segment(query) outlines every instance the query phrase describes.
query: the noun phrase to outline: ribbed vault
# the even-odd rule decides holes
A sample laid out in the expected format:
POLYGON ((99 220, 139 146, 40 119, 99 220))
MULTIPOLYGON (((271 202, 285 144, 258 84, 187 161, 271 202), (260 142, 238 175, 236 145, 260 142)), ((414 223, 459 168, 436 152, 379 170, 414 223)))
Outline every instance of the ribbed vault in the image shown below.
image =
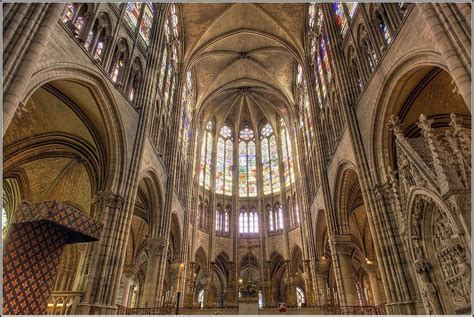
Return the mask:
POLYGON ((302 54, 305 4, 238 4, 188 4, 182 7, 185 45, 185 68, 194 72, 195 81, 197 115, 205 121, 215 115, 221 121, 241 122, 247 121, 256 126, 264 116, 270 121, 275 114, 285 116, 295 103, 293 81, 296 62, 300 61, 302 54), (251 117, 245 117, 246 112, 251 117))

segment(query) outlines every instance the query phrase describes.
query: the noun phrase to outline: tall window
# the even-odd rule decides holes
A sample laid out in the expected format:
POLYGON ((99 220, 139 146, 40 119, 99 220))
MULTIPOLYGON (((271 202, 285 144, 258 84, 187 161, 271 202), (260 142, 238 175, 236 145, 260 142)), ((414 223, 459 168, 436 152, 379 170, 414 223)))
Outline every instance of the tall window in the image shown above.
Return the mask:
POLYGON ((239 233, 244 234, 255 234, 259 232, 259 220, 258 215, 256 209, 252 207, 249 212, 245 207, 242 207, 239 214, 239 233))
POLYGON ((239 140, 240 140, 239 147, 239 193, 240 197, 255 197, 257 194, 257 180, 256 157, 255 136, 253 130, 247 125, 240 131, 239 140))
POLYGON ((199 307, 202 308, 204 307, 204 289, 201 289, 198 293, 198 299, 199 307))
POLYGON ((62 16, 61 21, 67 25, 73 30, 75 35, 78 36, 82 29, 85 23, 86 19, 86 13, 88 10, 88 5, 80 3, 67 3, 63 12, 62 16))
POLYGON ((387 25, 385 18, 385 16, 381 13, 379 12, 376 17, 377 25, 378 23, 378 28, 382 35, 385 46, 390 44, 392 40, 392 36, 390 30, 387 25))
POLYGON ((199 181, 200 185, 206 189, 210 189, 211 171, 211 167, 212 145, 212 137, 213 125, 212 121, 209 121, 206 126, 205 134, 202 141, 201 152, 200 176, 199 181))
POLYGON ((6 210, 4 209, 6 208, 2 208, 2 237, 5 238, 7 230, 8 224, 8 215, 6 210))
POLYGON ((289 187, 292 183, 293 184, 295 179, 294 172, 292 153, 292 149, 290 137, 283 118, 282 117, 280 121, 281 131, 282 157, 282 161, 284 170, 284 179, 285 187, 289 187))
POLYGON ((296 287, 297 307, 302 307, 305 303, 305 296, 303 291, 300 287, 296 287))
POLYGON ((145 43, 147 45, 149 45, 150 37, 151 30, 153 22, 153 15, 154 17, 153 9, 152 5, 148 3, 145 3, 144 9, 141 21, 140 22, 139 34, 141 38, 145 43))
POLYGON ((216 175, 216 193, 228 195, 232 195, 232 184, 233 150, 232 131, 227 124, 224 124, 221 129, 220 134, 217 145, 216 175))
POLYGON ((272 208, 268 203, 267 208, 267 210, 269 218, 269 228, 270 232, 277 232, 283 230, 283 211, 281 206, 279 202, 277 202, 272 208))
POLYGON ((219 203, 216 210, 216 233, 220 235, 226 235, 229 233, 229 229, 230 213, 231 209, 230 205, 226 205, 225 210, 220 203, 219 203))
MULTIPOLYGON (((308 91, 306 80, 301 80, 298 86, 299 79, 298 81, 299 76, 297 75, 296 79, 298 90, 298 96, 299 110, 300 128, 305 127, 304 132, 305 143, 306 151, 306 155, 309 155, 311 146, 313 144, 314 134, 313 128, 311 111, 310 107, 308 91)), ((302 72, 300 65, 298 65, 298 74, 299 73, 302 72)))
POLYGON ((191 122, 191 112, 194 92, 193 91, 193 87, 192 76, 189 70, 186 77, 186 83, 185 83, 182 95, 181 120, 181 125, 179 137, 179 141, 182 146, 183 153, 185 153, 188 146, 191 132, 190 128, 191 122))
POLYGON ((333 3, 333 9, 335 13, 336 21, 339 26, 342 36, 344 36, 347 30, 348 26, 348 22, 344 11, 343 4, 342 2, 337 2, 333 3))
POLYGON ((327 96, 327 85, 332 81, 332 76, 330 58, 328 49, 329 41, 328 35, 324 31, 324 25, 323 12, 320 6, 312 3, 309 8, 309 13, 310 17, 309 24, 310 47, 311 63, 313 66, 314 81, 316 86, 315 88, 319 103, 321 104, 322 100, 327 96))
POLYGON ((264 126, 261 131, 261 148, 262 152, 263 178, 263 191, 265 195, 267 194, 276 193, 280 191, 280 181, 278 161, 278 156, 276 144, 276 139, 271 126, 268 122, 264 126))
POLYGON ((147 45, 149 45, 151 29, 152 27, 154 14, 152 5, 149 3, 132 2, 128 2, 127 5, 125 15, 125 20, 127 24, 134 32, 139 24, 139 35, 141 39, 147 45))

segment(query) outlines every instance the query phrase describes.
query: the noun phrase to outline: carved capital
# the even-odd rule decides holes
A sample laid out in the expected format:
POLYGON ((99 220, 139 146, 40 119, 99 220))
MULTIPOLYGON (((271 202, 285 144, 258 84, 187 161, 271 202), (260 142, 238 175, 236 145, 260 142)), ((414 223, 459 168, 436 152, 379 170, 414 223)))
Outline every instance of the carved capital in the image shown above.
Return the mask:
POLYGON ((119 209, 123 207, 124 202, 124 198, 121 196, 117 194, 110 191, 99 191, 95 196, 93 204, 96 206, 103 205, 104 205, 109 208, 119 209))
POLYGON ((146 251, 147 251, 149 257, 162 255, 163 254, 163 250, 167 247, 167 240, 163 238, 149 238, 147 241, 146 251))

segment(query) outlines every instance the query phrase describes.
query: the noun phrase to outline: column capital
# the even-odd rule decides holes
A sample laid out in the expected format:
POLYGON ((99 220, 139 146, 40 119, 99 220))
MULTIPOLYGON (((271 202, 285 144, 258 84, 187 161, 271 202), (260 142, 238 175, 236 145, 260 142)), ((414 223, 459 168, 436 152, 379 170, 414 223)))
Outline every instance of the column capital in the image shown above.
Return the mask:
POLYGON ((98 192, 97 192, 94 198, 93 204, 96 205, 103 203, 108 207, 111 208, 121 208, 123 205, 125 200, 124 197, 111 191, 100 191, 98 192))
POLYGON ((148 253, 148 256, 155 256, 162 255, 164 249, 167 245, 167 241, 165 238, 159 237, 161 238, 148 238, 147 243, 146 249, 148 253))
POLYGON ((338 235, 332 237, 331 241, 337 253, 340 254, 352 255, 352 252, 354 248, 354 245, 350 236, 351 235, 338 235))

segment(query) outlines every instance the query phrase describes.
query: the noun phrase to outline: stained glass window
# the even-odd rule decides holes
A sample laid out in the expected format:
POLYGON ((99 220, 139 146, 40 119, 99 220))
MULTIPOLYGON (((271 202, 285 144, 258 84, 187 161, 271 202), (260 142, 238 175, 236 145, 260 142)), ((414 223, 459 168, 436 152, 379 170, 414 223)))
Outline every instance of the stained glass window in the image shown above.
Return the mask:
POLYGON ((174 35, 177 39, 178 35, 178 18, 176 10, 176 7, 173 3, 171 6, 171 23, 174 35))
POLYGON ((147 46, 149 44, 151 28, 153 23, 153 10, 151 4, 147 3, 146 2, 144 9, 143 15, 141 20, 140 23, 139 34, 147 46))
POLYGON ((321 53, 323 61, 324 67, 324 69, 326 73, 328 83, 331 82, 332 76, 327 48, 327 44, 329 43, 328 35, 326 34, 323 36, 321 36, 321 53))
POLYGON ((294 175, 294 171, 292 155, 291 146, 291 141, 283 119, 281 118, 280 125, 281 123, 281 132, 282 154, 282 159, 284 170, 284 178, 285 186, 288 187, 293 183, 295 178, 294 175))
POLYGON ((140 14, 142 3, 138 2, 129 2, 128 1, 125 15, 125 19, 130 28, 135 29, 138 23, 138 21, 140 14))
POLYGON ((2 237, 4 238, 6 235, 6 231, 8 223, 8 216, 7 212, 3 207, 2 210, 2 237))
POLYGON ((240 131, 239 156, 239 195, 242 197, 255 197, 257 194, 257 179, 256 156, 256 151, 254 139, 255 138, 253 130, 247 125, 240 131))
POLYGON ((308 22, 310 30, 311 29, 313 29, 315 23, 315 19, 316 5, 315 3, 310 3, 309 6, 309 18, 308 22))
POLYGON ((216 214, 216 219, 215 228, 217 233, 221 235, 226 235, 229 231, 229 226, 230 210, 231 210, 229 205, 227 205, 225 209, 224 209, 220 203, 217 205, 216 214))
POLYGON ((163 89, 163 85, 165 76, 166 76, 167 62, 167 51, 166 46, 163 51, 162 59, 160 69, 160 76, 158 88, 163 89))
POLYGON ((379 29, 383 36, 384 43, 387 45, 391 43, 392 39, 390 31, 385 23, 385 22, 382 16, 379 15, 378 17, 379 21, 379 29))
POLYGON ((74 17, 76 9, 74 5, 71 3, 67 3, 65 10, 63 15, 62 22, 65 23, 69 21, 72 21, 74 17))
POLYGON ((198 299, 199 307, 202 308, 204 307, 204 289, 201 289, 198 294, 198 299))
POLYGON ((228 125, 224 124, 221 129, 217 147, 216 175, 216 193, 228 195, 232 195, 232 174, 233 156, 233 152, 232 131, 228 125))
POLYGON ((186 82, 183 88, 182 96, 181 119, 181 126, 179 136, 179 141, 184 154, 189 143, 190 134, 191 132, 190 128, 191 122, 191 113, 193 97, 193 89, 192 76, 189 70, 186 77, 186 82))
POLYGON ((200 185, 207 189, 211 188, 210 187, 211 173, 211 165, 212 143, 212 133, 213 125, 211 121, 209 121, 206 127, 206 131, 204 137, 201 148, 200 176, 199 181, 200 185))
POLYGON ((325 97, 327 92, 325 83, 323 67, 322 66, 320 55, 318 53, 317 58, 317 65, 318 73, 320 81, 320 85, 322 96, 325 97))
POLYGON ((353 17, 357 7, 358 3, 359 2, 347 2, 346 4, 350 19, 351 18, 353 17))
POLYGON ((239 233, 246 234, 254 234, 259 232, 259 217, 257 212, 255 208, 251 207, 250 211, 248 210, 244 207, 242 207, 239 214, 239 233))
POLYGON ((261 146, 262 153, 263 179, 263 191, 265 195, 267 194, 276 193, 280 191, 280 181, 278 163, 278 156, 276 144, 276 140, 271 125, 268 123, 264 125, 261 131, 261 139, 262 137, 261 146))
POLYGON ((271 232, 280 231, 283 229, 283 210, 279 202, 277 202, 273 207, 273 208, 268 205, 267 204, 267 209, 269 213, 269 229, 271 232))
POLYGON ((304 304, 305 304, 305 296, 303 291, 300 287, 296 287, 296 288, 297 306, 300 307, 304 304))
POLYGON ((347 30, 348 26, 347 19, 344 12, 343 3, 341 2, 334 2, 333 5, 333 9, 335 13, 336 19, 337 24, 338 24, 341 31, 341 34, 344 36, 347 30))

